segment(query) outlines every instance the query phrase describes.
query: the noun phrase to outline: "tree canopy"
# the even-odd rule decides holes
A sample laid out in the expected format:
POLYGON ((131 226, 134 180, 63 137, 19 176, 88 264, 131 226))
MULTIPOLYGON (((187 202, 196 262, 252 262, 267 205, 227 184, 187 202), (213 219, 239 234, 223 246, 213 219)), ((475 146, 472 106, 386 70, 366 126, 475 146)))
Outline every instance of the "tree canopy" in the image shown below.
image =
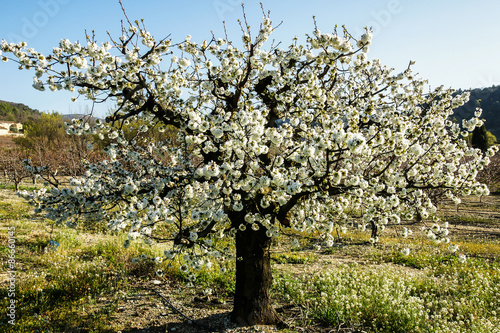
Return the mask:
POLYGON ((243 324, 272 323, 278 320, 269 299, 271 280, 269 246, 283 228, 319 235, 327 246, 332 244, 332 230, 336 227, 365 229, 371 225, 381 229, 387 226, 398 228, 401 220, 421 219, 430 222, 424 232, 437 242, 449 242, 447 226, 436 217, 436 206, 427 193, 435 191, 458 202, 461 194, 488 194, 488 188, 474 179, 497 149, 491 147, 485 154, 467 145, 468 134, 481 124, 480 111, 461 128, 449 119, 454 109, 468 100, 468 94, 454 95, 454 91, 438 88, 429 93, 424 92, 426 82, 412 74, 411 65, 401 74, 366 56, 372 37, 370 31, 359 37, 350 35, 346 30, 324 33, 315 29, 303 44, 296 38, 290 46, 283 48, 267 41, 274 28, 266 13, 257 32, 243 23, 241 48, 224 37, 196 43, 189 37, 176 44, 169 39, 155 40, 140 22, 129 22, 120 37, 100 44, 89 36, 84 44, 63 39, 50 55, 44 55, 22 44, 1 43, 4 60, 13 59, 23 68, 35 71, 34 88, 41 90, 70 90, 97 103, 111 99, 118 103, 114 113, 94 126, 78 121, 70 126, 69 131, 77 134, 92 133, 111 141, 106 150, 108 160, 89 165, 85 176, 72 180, 72 187, 22 194, 30 201, 41 205, 51 219, 75 226, 84 217, 103 221, 112 230, 128 230, 129 237, 124 246, 141 237, 147 242, 167 241, 166 258, 180 260, 182 270, 195 273, 203 267, 209 268, 227 258, 236 258, 236 285, 233 319, 243 324), (165 130, 169 126, 176 129, 176 145, 171 139, 157 141, 139 133, 165 130), (217 247, 217 238, 235 237, 236 253, 217 247), (122 128, 132 120, 141 120, 135 135, 125 134, 122 128))
POLYGON ((470 140, 472 147, 480 149, 482 151, 487 151, 487 150, 491 145, 491 141, 490 137, 493 135, 488 136, 488 132, 483 124, 482 126, 478 127, 477 127, 472 131, 470 140))
POLYGON ((16 139, 17 143, 24 148, 29 149, 33 149, 37 144, 41 143, 47 147, 48 145, 55 146, 60 146, 67 140, 66 138, 67 134, 62 116, 56 113, 41 113, 39 119, 32 119, 27 121, 23 124, 24 128, 24 136, 16 139))

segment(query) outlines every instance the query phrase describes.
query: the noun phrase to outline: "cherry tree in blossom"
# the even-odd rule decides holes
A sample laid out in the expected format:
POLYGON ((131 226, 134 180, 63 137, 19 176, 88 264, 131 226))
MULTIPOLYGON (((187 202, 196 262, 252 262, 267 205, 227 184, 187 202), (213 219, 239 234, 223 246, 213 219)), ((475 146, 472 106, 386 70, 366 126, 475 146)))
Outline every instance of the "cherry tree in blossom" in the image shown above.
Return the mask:
POLYGON ((466 139, 470 132, 481 125, 480 110, 461 126, 449 120, 453 110, 468 100, 468 94, 454 96, 454 90, 441 88, 425 92, 426 81, 415 76, 410 66, 400 74, 367 56, 372 34, 367 30, 363 36, 352 36, 344 29, 325 34, 317 29, 302 42, 296 37, 289 47, 281 47, 267 40, 275 28, 266 13, 257 32, 243 23, 241 43, 215 37, 197 44, 189 36, 178 44, 169 39, 156 40, 141 22, 129 22, 120 36, 100 44, 88 35, 85 44, 62 39, 50 55, 43 55, 23 43, 15 44, 1 43, 2 60, 18 62, 20 68, 35 71, 33 88, 40 90, 69 90, 79 97, 98 103, 110 100, 116 103, 115 111, 103 121, 92 126, 77 120, 68 126, 68 133, 92 133, 109 142, 106 160, 88 165, 84 176, 73 179, 69 188, 54 188, 21 194, 53 220, 73 226, 85 219, 100 220, 111 230, 128 230, 127 248, 132 240, 141 239, 148 243, 166 241, 165 257, 180 261, 182 271, 195 273, 202 269, 225 268, 224 263, 230 259, 236 260, 236 286, 232 319, 243 325, 277 323, 280 319, 271 304, 269 292, 272 281, 270 254, 271 243, 284 229, 317 235, 325 246, 332 246, 335 228, 383 229, 387 226, 398 228, 403 238, 409 231, 399 223, 418 218, 427 223, 424 233, 437 242, 449 242, 447 226, 436 217, 436 207, 429 195, 433 191, 458 202, 461 194, 487 194, 489 188, 475 180, 478 171, 488 164, 497 149, 493 147, 485 153, 467 146, 466 139), (146 134, 175 128, 176 140, 153 140, 146 134), (226 237, 235 240, 236 253, 217 245, 226 237), (122 128, 135 123, 142 124, 126 136, 122 128))

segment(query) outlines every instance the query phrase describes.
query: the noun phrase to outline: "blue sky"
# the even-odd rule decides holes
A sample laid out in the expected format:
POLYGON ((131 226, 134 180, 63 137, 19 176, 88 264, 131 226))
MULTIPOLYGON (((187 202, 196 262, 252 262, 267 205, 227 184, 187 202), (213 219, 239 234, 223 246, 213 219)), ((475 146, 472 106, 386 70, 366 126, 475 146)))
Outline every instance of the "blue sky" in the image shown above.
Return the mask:
MULTIPOLYGON (((352 34, 361 35, 364 26, 373 26, 374 38, 369 54, 370 58, 380 58, 382 63, 399 71, 405 69, 410 60, 415 60, 414 71, 427 79, 432 87, 441 86, 466 89, 500 84, 500 0, 351 0, 262 0, 265 9, 271 11, 271 18, 275 24, 284 21, 272 37, 287 46, 293 37, 297 36, 304 42, 306 34, 312 32, 314 27, 313 14, 321 31, 332 32, 335 25, 345 25, 352 34)), ((48 54, 61 38, 84 41, 86 32, 94 30, 98 41, 106 41, 108 29, 113 36, 119 36, 123 16, 118 0, 18 0, 14 1, 2 1, 0 16, 0 37, 10 42, 26 41, 30 47, 48 54)), ((222 37, 224 32, 222 22, 225 21, 229 39, 240 40, 240 30, 236 19, 242 18, 241 0, 122 0, 130 20, 144 19, 146 26, 157 39, 170 34, 174 42, 180 41, 187 35, 191 35, 193 42, 211 38, 211 30, 218 37, 222 37)), ((64 92, 38 92, 31 87, 33 72, 19 71, 14 62, 0 63, 0 100, 23 103, 42 111, 56 111, 60 113, 81 113, 92 104, 83 101, 71 102, 72 94, 64 92)), ((246 14, 251 26, 258 28, 262 15, 259 1, 246 0, 245 4, 246 14)), ((94 112, 101 116, 106 113, 110 105, 98 105, 94 112)))

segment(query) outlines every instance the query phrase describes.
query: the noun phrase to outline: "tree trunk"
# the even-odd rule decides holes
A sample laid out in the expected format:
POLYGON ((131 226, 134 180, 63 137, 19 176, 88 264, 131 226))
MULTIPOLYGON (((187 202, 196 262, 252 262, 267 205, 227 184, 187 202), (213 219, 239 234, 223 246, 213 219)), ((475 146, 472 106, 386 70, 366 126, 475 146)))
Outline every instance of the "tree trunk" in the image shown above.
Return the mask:
POLYGON ((15 190, 18 191, 19 191, 19 183, 22 181, 18 179, 17 174, 17 170, 14 170, 14 176, 15 190))
POLYGON ((240 325, 246 326, 260 324, 276 324, 281 322, 277 313, 271 305, 270 294, 270 289, 272 282, 272 277, 270 259, 270 254, 271 238, 267 237, 265 229, 261 227, 258 231, 253 231, 250 227, 243 231, 239 230, 236 234, 236 287, 234 299, 234 308, 232 314, 232 320, 240 325))
POLYGON ((371 238, 376 239, 378 230, 378 228, 374 221, 370 221, 371 227, 372 229, 371 234, 371 238))

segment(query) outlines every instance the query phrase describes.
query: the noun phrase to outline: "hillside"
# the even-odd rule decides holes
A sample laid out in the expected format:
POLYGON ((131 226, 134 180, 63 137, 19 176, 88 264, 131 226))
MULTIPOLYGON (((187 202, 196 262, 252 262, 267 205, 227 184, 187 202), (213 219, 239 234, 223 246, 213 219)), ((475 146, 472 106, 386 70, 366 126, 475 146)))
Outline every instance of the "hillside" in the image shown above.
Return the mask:
POLYGON ((469 102, 455 110, 454 117, 461 123, 463 119, 470 119, 473 115, 476 108, 480 105, 483 110, 481 118, 486 119, 485 128, 491 132, 500 140, 500 86, 494 86, 486 88, 480 88, 472 89, 469 102))
POLYGON ((40 113, 38 110, 32 109, 24 104, 5 101, 0 100, 0 120, 19 122, 22 123, 29 119, 34 119, 40 117, 40 113))
POLYGON ((88 114, 63 114, 61 115, 63 119, 63 120, 67 122, 71 122, 72 119, 86 119, 86 121, 88 121, 92 123, 97 119, 101 119, 102 121, 102 118, 95 117, 88 114))

